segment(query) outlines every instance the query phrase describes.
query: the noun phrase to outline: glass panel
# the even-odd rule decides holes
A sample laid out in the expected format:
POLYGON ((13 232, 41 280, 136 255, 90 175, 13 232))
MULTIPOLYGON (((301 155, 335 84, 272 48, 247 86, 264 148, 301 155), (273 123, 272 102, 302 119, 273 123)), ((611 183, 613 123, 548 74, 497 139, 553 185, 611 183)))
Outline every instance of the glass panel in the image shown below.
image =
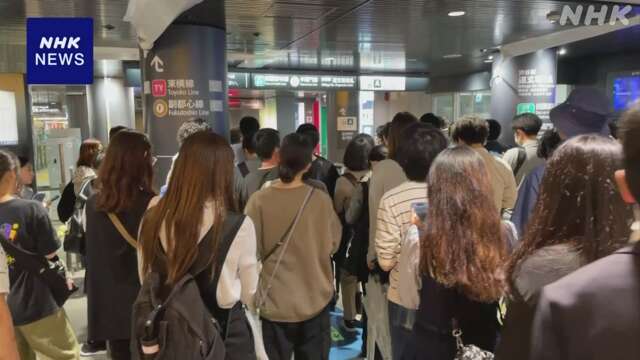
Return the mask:
POLYGON ((433 110, 434 114, 444 118, 449 123, 454 120, 454 94, 449 93, 447 94, 439 94, 433 95, 433 110))
POLYGON ((491 97, 491 93, 488 91, 481 91, 477 92, 461 93, 457 94, 458 100, 458 116, 460 117, 473 114, 486 118, 490 118, 491 97))

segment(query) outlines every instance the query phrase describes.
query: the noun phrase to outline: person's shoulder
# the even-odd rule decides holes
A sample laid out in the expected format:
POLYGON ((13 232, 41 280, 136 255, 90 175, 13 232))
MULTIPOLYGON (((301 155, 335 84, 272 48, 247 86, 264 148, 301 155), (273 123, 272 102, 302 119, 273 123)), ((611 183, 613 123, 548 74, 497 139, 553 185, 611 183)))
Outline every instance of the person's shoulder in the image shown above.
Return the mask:
POLYGON ((304 181, 307 186, 315 188, 317 190, 321 190, 317 192, 320 192, 325 193, 328 197, 328 192, 326 186, 322 181, 313 179, 306 179, 304 181))
POLYGON ((570 273, 579 268, 584 262, 579 251, 574 246, 567 244, 559 244, 557 245, 547 246, 537 250, 523 260, 519 269, 517 276, 526 276, 530 275, 537 276, 552 275, 553 273, 565 275, 570 273))
MULTIPOLYGON (((410 187, 411 187, 411 183, 412 182, 406 181, 396 186, 385 192, 381 198, 381 203, 385 203, 389 201, 399 194, 402 193, 410 187)), ((425 185, 425 190, 426 188, 426 183, 425 185)))
POLYGON ((376 168, 378 171, 386 169, 401 168, 397 161, 396 161, 392 159, 386 159, 381 161, 377 164, 376 168))
POLYGON ((259 180, 259 178, 265 174, 265 170, 261 169, 257 169, 256 171, 249 172, 245 178, 244 179, 245 182, 248 183, 259 180))
POLYGON ((405 174, 400 166, 395 160, 389 159, 385 159, 374 166, 372 170, 372 178, 378 178, 386 175, 395 174, 398 172, 405 174))
POLYGON ((640 258, 640 246, 636 245, 624 249, 583 267, 545 288, 544 295, 549 301, 567 304, 582 302, 592 303, 601 301, 606 304, 612 301, 611 294, 622 296, 626 293, 637 293, 640 289, 640 278, 638 272, 638 262, 640 258))
POLYGON ((48 214, 46 208, 40 202, 33 200, 24 199, 16 198, 11 201, 10 206, 14 209, 26 211, 40 215, 44 214, 48 214))
POLYGON ((510 148, 505 151, 503 157, 505 159, 516 156, 516 158, 519 151, 519 148, 517 147, 512 147, 514 148, 510 148))
POLYGON ((498 166, 501 170, 501 171, 505 172, 505 171, 511 174, 512 174, 512 170, 511 167, 505 159, 496 157, 493 157, 494 163, 498 164, 498 166))
POLYGON ((333 210, 333 202, 329 194, 326 190, 326 186, 322 182, 315 180, 305 180, 305 187, 310 190, 313 189, 313 196, 320 201, 325 205, 331 207, 333 210))

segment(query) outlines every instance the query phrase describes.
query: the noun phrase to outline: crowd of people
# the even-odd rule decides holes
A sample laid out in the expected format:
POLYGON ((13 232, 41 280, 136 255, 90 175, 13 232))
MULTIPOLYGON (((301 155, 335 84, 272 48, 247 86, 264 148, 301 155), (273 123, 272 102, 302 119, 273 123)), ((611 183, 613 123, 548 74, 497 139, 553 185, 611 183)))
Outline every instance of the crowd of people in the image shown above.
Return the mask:
MULTIPOLYGON (((182 299, 198 293, 184 311, 217 321, 226 359, 328 359, 331 345, 331 312, 339 305, 343 311, 342 330, 353 333, 363 329, 362 358, 387 360, 520 359, 544 360, 639 359, 640 351, 635 338, 640 331, 640 309, 638 269, 640 229, 640 105, 634 106, 618 122, 617 139, 610 135, 607 98, 596 89, 578 88, 549 114, 553 128, 547 128, 536 114, 518 114, 511 124, 516 146, 511 148, 500 142, 500 123, 470 114, 450 123, 431 113, 420 118, 402 111, 377 131, 377 140, 366 134, 356 135, 345 148, 341 164, 335 164, 318 154, 319 131, 310 123, 285 136, 247 116, 232 133, 231 144, 199 118, 185 122, 178 133, 179 149, 162 189, 155 190, 153 146, 146 135, 126 128, 113 129, 105 151, 98 140, 84 141, 72 181, 73 209, 85 245, 79 251, 86 267, 84 287, 87 297, 88 341, 82 345, 83 355, 108 350, 112 359, 129 359, 177 350, 177 326, 167 310, 160 331, 149 325, 147 298, 182 299), (165 342, 156 348, 150 345, 149 338, 165 342)), ((78 359, 81 349, 63 307, 43 279, 0 249, 0 359, 78 359)), ((4 239, 32 255, 60 264, 57 252, 61 245, 43 202, 33 200, 31 162, 0 149, 0 231, 4 239)))

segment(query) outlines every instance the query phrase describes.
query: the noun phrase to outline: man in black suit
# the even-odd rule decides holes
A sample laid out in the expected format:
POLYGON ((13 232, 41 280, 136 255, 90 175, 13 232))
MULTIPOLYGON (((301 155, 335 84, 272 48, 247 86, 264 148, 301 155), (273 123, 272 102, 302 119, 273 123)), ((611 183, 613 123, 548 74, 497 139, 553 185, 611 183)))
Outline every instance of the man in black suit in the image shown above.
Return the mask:
POLYGON ((632 227, 631 241, 635 244, 591 264, 544 288, 538 307, 534 323, 531 359, 538 360, 635 360, 640 359, 640 242, 640 208, 638 204, 640 197, 640 128, 640 103, 625 115, 621 125, 622 139, 624 151, 624 170, 616 171, 616 178, 620 192, 625 201, 634 205, 636 220, 632 227))

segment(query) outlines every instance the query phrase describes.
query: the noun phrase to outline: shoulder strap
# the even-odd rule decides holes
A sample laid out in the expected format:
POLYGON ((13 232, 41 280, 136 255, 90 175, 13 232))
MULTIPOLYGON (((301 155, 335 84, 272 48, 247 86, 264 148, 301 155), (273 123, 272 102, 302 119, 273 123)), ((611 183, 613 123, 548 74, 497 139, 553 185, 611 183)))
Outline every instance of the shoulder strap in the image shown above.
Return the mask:
MULTIPOLYGON (((217 246, 215 257, 214 276, 214 282, 217 283, 221 271, 229 250, 239 230, 243 223, 246 215, 233 212, 228 212, 223 223, 222 234, 220 241, 217 246)), ((208 268, 210 264, 210 257, 206 257, 204 262, 194 264, 193 269, 191 272, 193 276, 200 274, 208 268)), ((208 237, 207 238, 207 243, 210 244, 213 239, 213 229, 211 229, 208 237)))
POLYGON ((13 243, 13 242, 6 238, 4 234, 0 232, 0 244, 4 250, 7 256, 13 258, 15 262, 15 264, 24 270, 36 275, 39 276, 45 271, 47 264, 46 258, 35 253, 30 252, 19 247, 13 243))
POLYGON ((81 186, 79 190, 78 195, 76 198, 76 202, 80 201, 82 206, 88 199, 90 194, 86 194, 87 187, 91 184, 94 179, 96 179, 96 176, 88 176, 81 184, 81 186))
MULTIPOLYGON (((291 225, 281 240, 270 253, 269 256, 275 252, 282 245, 282 250, 279 255, 273 270, 268 280, 264 289, 258 289, 259 293, 259 297, 257 303, 257 308, 259 309, 263 306, 274 279, 283 257, 286 251, 296 227, 300 219, 302 214, 316 188, 311 187, 297 213, 291 225)), ((269 257, 265 257, 262 261, 263 263, 269 257)))
POLYGON ((517 174, 523 165, 527 158, 526 151, 523 147, 518 147, 518 154, 516 166, 513 170, 514 175, 518 175, 517 174))
POLYGON ((342 176, 348 180, 354 187, 358 184, 358 180, 352 173, 348 172, 343 175, 342 176))
POLYGON ((107 214, 112 223, 116 228, 119 233, 127 242, 130 245, 135 249, 137 249, 137 242, 129 233, 124 226, 115 213, 109 213, 107 214))
POLYGON ((247 176, 249 173, 250 172, 248 167, 245 161, 241 163, 240 162, 237 166, 243 177, 243 178, 247 176))

